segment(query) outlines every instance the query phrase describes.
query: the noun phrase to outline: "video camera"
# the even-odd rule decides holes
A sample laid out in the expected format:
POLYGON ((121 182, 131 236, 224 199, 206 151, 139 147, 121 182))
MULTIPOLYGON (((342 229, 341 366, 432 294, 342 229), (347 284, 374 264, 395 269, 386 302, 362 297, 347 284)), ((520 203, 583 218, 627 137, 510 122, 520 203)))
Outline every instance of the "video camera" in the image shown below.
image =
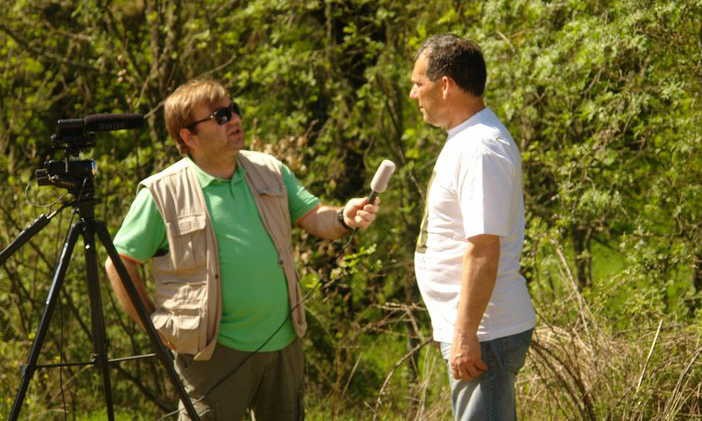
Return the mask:
POLYGON ((83 118, 58 120, 56 133, 51 136, 52 144, 52 150, 62 150, 66 152, 66 158, 62 160, 50 160, 44 163, 43 167, 35 170, 35 176, 39 185, 54 185, 58 187, 69 189, 77 189, 84 185, 84 180, 95 175, 96 165, 93 160, 70 160, 69 157, 77 155, 81 151, 95 145, 95 133, 128 129, 135 129, 142 128, 144 124, 144 117, 139 114, 93 114, 83 118))

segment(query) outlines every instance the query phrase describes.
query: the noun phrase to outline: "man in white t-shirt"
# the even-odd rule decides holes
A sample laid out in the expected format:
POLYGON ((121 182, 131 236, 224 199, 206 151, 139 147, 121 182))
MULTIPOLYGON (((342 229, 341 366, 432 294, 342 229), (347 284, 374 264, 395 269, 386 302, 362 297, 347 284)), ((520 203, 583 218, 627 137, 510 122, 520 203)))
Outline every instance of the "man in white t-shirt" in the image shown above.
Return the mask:
POLYGON ((434 339, 441 344, 442 355, 448 361, 453 413, 457 420, 511 420, 516 418, 514 387, 516 374, 523 365, 535 323, 535 316, 524 278, 519 274, 519 262, 524 234, 524 212, 520 155, 517 147, 507 130, 492 111, 485 106, 482 96, 485 88, 486 70, 481 50, 475 43, 452 35, 438 35, 428 39, 419 50, 412 73, 411 98, 417 101, 425 122, 448 131, 448 137, 436 162, 429 185, 426 207, 415 254, 415 268, 418 285, 431 318, 434 339))

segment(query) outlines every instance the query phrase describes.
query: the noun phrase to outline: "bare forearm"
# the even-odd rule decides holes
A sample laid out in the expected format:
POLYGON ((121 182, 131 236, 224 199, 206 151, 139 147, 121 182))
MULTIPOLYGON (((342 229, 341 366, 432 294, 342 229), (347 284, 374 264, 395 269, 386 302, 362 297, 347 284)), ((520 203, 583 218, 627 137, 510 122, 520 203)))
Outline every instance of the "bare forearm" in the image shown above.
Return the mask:
POLYGON ((450 363, 453 377, 457 379, 469 380, 479 376, 488 369, 482 358, 480 345, 477 333, 483 315, 491 297, 496 281, 500 250, 500 242, 499 237, 492 235, 479 235, 468 239, 468 245, 463 260, 463 267, 457 317, 453 341, 451 349, 450 363))
POLYGON ((475 241, 470 241, 463 259, 463 269, 456 324, 456 335, 475 335, 492 294, 495 284, 497 273, 499 257, 499 237, 489 236, 475 241))
MULTIPOLYGON (((113 263, 109 257, 104 265, 113 290, 119 303, 129 316, 133 320, 139 325, 143 327, 135 307, 113 263)), ((151 314, 154 310, 154 304, 148 296, 145 286, 138 270, 138 265, 134 262, 128 259, 122 258, 122 262, 126 268, 146 310, 147 314, 151 314)))
POLYGON ((350 232, 340 224, 337 217, 338 208, 326 205, 322 205, 311 211, 301 219, 300 224, 307 232, 319 238, 330 240, 335 240, 350 232))

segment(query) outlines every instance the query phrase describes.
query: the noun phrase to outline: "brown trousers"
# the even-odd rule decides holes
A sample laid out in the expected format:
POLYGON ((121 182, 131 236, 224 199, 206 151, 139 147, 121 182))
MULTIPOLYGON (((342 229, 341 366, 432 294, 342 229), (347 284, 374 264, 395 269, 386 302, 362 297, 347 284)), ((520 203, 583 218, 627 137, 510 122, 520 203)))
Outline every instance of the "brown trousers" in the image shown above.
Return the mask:
MULTIPOLYGON (((304 389, 304 359, 300 340, 296 339, 281 351, 252 353, 235 350, 218 344, 210 360, 204 361, 195 361, 191 355, 176 354, 175 367, 202 420, 241 420, 249 409, 253 411, 256 421, 296 421, 304 419, 303 393, 304 389), (245 360, 234 374, 229 374, 245 360), (220 380, 220 384, 212 389, 220 380)), ((190 419, 181 402, 179 421, 190 419)))

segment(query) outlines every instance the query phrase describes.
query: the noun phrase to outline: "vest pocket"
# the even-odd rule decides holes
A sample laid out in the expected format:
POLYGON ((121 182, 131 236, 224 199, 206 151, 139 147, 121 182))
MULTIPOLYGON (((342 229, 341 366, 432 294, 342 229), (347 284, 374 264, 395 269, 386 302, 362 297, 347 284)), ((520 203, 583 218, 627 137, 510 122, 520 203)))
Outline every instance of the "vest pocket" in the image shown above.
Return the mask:
POLYGON ((206 264, 206 251, 207 245, 206 230, 207 216, 204 214, 182 216, 173 221, 167 222, 167 227, 168 235, 170 236, 169 241, 171 264, 175 270, 188 270, 206 264))
POLYGON ((201 332, 200 325, 200 313, 199 309, 193 309, 179 308, 173 312, 157 311, 150 316, 155 328, 174 346, 176 353, 195 355, 199 350, 199 346, 201 332))

